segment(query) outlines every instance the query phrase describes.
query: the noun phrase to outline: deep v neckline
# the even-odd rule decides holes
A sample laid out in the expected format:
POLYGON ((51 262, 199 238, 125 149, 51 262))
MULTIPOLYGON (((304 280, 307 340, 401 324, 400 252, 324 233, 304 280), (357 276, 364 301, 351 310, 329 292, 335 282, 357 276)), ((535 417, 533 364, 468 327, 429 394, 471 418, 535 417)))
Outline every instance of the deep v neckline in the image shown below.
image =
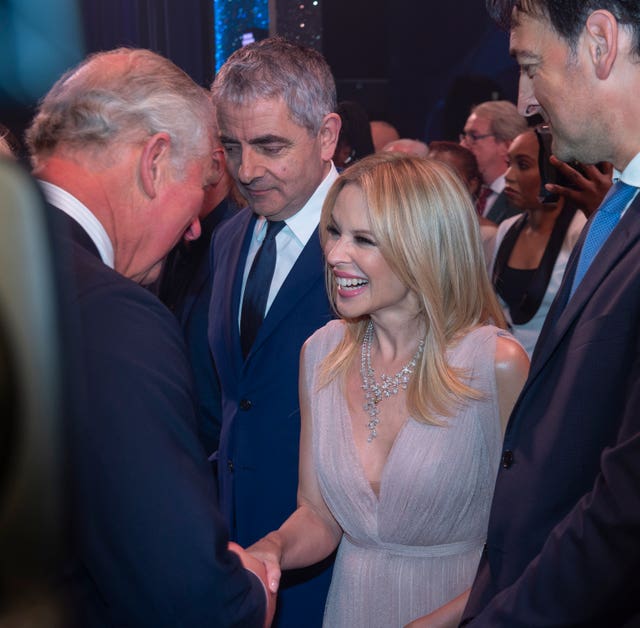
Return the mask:
POLYGON ((406 417, 403 423, 400 427, 395 437, 383 464, 380 476, 379 490, 377 495, 370 481, 368 480, 362 460, 355 442, 355 437, 353 427, 353 420, 346 395, 341 394, 343 401, 343 410, 342 419, 345 427, 349 442, 349 447, 359 473, 359 475, 366 486, 374 501, 377 505, 381 502, 387 471, 392 460, 399 441, 403 435, 412 419, 410 416, 406 417))
MULTIPOLYGON (((337 393, 343 401, 343 410, 342 421, 344 422, 350 450, 359 472, 359 475, 373 498, 376 506, 380 504, 383 494, 383 489, 390 464, 393 458, 399 442, 408 428, 409 424, 415 420, 410 416, 406 417, 403 423, 400 427, 395 437, 384 462, 380 476, 379 491, 377 495, 371 483, 367 478, 364 465, 355 442, 353 419, 350 409, 346 393, 341 390, 338 385, 337 393)), ((469 336, 473 335, 476 331, 485 326, 479 325, 466 332, 458 341, 447 348, 447 356, 449 359, 452 350, 461 346, 469 336)))

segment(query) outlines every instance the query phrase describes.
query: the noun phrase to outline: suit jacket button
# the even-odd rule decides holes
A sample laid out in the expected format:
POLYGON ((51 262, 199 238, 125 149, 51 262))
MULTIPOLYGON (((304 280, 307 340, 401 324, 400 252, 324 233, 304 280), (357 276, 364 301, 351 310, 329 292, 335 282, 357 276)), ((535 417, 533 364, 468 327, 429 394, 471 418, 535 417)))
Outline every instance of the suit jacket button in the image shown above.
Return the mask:
POLYGON ((230 459, 228 459, 227 462, 227 467, 230 472, 233 472, 234 468, 233 461, 230 459))
POLYGON ((252 403, 250 400, 246 399, 242 399, 239 404, 240 409, 244 411, 248 411, 252 407, 252 403))
POLYGON ((507 469, 511 467, 513 463, 514 458, 513 453, 511 450, 506 450, 503 452, 502 459, 502 464, 503 468, 507 469))

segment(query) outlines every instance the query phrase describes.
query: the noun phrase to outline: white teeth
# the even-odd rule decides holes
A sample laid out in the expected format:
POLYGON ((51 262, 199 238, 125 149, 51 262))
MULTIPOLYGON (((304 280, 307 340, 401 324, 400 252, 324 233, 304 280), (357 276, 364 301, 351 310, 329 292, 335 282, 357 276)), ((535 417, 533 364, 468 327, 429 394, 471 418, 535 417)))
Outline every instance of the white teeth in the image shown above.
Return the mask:
POLYGON ((352 287, 356 287, 367 284, 368 282, 367 280, 358 278, 353 278, 335 277, 336 282, 340 287, 347 288, 352 287))

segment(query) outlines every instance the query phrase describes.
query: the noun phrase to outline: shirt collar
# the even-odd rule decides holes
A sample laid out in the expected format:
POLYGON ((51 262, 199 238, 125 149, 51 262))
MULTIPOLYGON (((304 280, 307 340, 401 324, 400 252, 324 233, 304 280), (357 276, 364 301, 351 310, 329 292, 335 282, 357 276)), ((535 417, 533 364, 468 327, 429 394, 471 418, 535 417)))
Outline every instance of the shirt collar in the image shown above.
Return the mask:
POLYGON ((49 182, 38 180, 47 201, 65 213, 78 223, 87 233, 97 248, 103 263, 111 268, 114 268, 114 255, 113 246, 106 231, 101 223, 89 209, 75 197, 65 190, 49 182))
MULTIPOLYGON (((319 223, 322 206, 329 189, 339 175, 332 161, 331 167, 328 173, 304 206, 295 214, 285 220, 286 226, 303 247, 306 245, 319 223)), ((257 239, 260 243, 266 234, 266 224, 267 220, 263 217, 259 217, 256 227, 257 239)))
POLYGON ((625 183, 632 186, 640 188, 640 153, 638 153, 628 164, 625 169, 621 172, 615 169, 614 168, 613 177, 614 182, 620 178, 625 183))

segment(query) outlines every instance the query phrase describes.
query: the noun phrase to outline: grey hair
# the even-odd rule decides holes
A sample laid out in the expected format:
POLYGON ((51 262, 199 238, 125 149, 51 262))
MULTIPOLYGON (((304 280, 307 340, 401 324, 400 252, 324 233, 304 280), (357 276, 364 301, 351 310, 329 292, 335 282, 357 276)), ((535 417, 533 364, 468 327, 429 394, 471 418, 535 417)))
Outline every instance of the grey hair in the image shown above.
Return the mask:
POLYGON ((214 102, 241 105, 260 99, 283 98, 294 122, 305 128, 313 135, 317 134, 326 115, 337 110, 335 81, 326 60, 319 52, 288 41, 280 37, 273 37, 249 45, 234 52, 218 72, 211 87, 214 102))
POLYGON ((526 120, 523 116, 519 114, 516 106, 512 102, 504 100, 498 100, 496 101, 486 101, 472 108, 472 112, 478 116, 490 120, 490 127, 497 140, 511 142, 514 138, 528 129, 526 120))
POLYGON ((34 164, 51 155, 59 146, 75 150, 108 149, 120 143, 140 141, 157 133, 166 132, 171 138, 173 167, 179 169, 192 160, 203 157, 208 153, 213 109, 208 92, 194 82, 189 76, 167 59, 148 50, 120 48, 111 51, 98 53, 90 56, 59 79, 40 103, 37 114, 26 134, 26 141, 34 164))

